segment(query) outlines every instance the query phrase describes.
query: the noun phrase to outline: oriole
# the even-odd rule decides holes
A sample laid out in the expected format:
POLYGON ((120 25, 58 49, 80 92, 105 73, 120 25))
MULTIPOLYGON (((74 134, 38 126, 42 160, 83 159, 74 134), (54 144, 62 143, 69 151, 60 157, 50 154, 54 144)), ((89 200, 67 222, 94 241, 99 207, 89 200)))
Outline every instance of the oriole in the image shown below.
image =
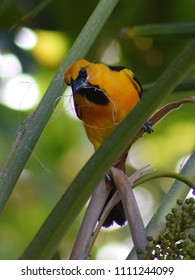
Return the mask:
MULTIPOLYGON (((107 66, 103 64, 93 63, 83 59, 73 63, 65 73, 64 78, 65 82, 72 87, 75 110, 78 118, 82 120, 88 137, 92 143, 96 151, 102 143, 111 133, 114 129, 140 101, 142 89, 140 84, 130 69, 122 66, 107 66)), ((126 220, 121 201, 111 212, 107 218, 104 224, 105 227, 109 227, 115 221, 118 225, 123 225, 126 220)), ((145 130, 150 133, 152 129, 147 121, 145 125, 145 130)), ((109 198, 112 196, 114 191, 113 190, 109 198)))

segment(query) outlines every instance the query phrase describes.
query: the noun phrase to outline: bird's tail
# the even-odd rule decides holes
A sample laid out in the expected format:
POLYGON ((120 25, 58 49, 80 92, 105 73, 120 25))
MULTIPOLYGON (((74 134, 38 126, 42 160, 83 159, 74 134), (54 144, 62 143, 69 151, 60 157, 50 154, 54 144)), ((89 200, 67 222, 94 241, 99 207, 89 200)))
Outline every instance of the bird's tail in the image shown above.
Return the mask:
MULTIPOLYGON (((109 228, 115 221, 118 225, 122 226, 125 224, 126 220, 124 209, 121 200, 120 202, 116 204, 110 212, 103 224, 103 227, 109 228)), ((128 155, 127 152, 123 154, 114 166, 124 171, 125 173, 125 164, 127 156, 128 155)), ((104 206, 103 210, 104 210, 106 206, 116 192, 116 188, 117 187, 113 186, 109 194, 104 206)))

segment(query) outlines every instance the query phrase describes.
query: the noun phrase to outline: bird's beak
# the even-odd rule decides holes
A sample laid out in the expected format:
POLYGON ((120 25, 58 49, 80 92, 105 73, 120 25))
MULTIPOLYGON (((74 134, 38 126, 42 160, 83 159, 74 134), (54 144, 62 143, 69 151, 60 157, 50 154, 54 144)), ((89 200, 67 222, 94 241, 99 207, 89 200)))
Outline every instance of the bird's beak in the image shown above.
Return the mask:
POLYGON ((77 80, 71 79, 71 83, 70 83, 73 93, 74 94, 78 93, 80 89, 82 89, 85 85, 84 81, 81 79, 75 79, 77 80))

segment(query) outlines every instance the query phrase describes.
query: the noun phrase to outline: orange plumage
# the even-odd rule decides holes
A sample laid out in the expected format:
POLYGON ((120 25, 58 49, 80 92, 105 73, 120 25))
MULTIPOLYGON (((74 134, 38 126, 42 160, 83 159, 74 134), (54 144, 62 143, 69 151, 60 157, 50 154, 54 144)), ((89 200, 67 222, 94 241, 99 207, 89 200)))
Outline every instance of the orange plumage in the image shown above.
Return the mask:
POLYGON ((93 143, 95 150, 99 147, 106 138, 110 135, 113 130, 127 115, 137 104, 140 100, 141 86, 133 74, 129 69, 122 67, 109 67, 103 64, 99 64, 91 63, 85 60, 79 60, 72 65, 65 73, 65 82, 72 86, 75 105, 78 117, 83 121, 88 138, 93 143), (84 69, 86 76, 82 78, 78 76, 81 69, 84 69), (81 83, 75 91, 73 84, 80 79, 81 83), (93 97, 89 97, 90 94, 93 97))

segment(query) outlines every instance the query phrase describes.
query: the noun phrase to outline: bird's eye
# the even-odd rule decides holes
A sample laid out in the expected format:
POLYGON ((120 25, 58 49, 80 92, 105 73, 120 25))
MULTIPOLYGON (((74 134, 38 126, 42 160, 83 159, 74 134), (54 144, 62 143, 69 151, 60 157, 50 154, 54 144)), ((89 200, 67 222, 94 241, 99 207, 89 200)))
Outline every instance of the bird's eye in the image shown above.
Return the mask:
POLYGON ((87 79, 87 73, 86 68, 81 68, 79 72, 78 78, 77 79, 84 81, 87 79))
POLYGON ((86 68, 81 68, 79 72, 79 76, 86 76, 87 72, 86 73, 86 68))

